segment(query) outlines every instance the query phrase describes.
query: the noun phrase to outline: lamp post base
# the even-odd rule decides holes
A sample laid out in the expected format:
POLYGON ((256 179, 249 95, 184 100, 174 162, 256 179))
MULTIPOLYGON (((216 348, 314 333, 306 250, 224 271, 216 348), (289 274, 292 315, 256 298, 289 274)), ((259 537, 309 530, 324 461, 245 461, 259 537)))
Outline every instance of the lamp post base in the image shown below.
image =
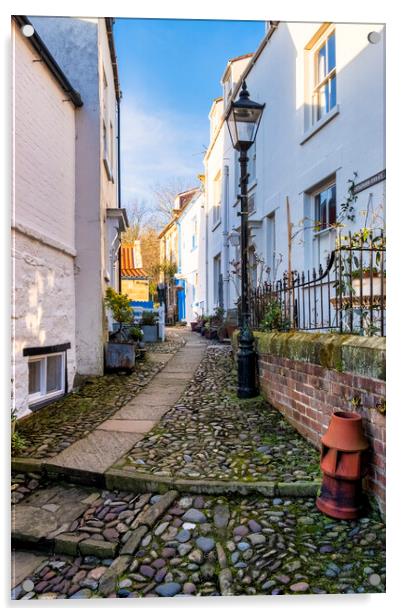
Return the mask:
POLYGON ((238 364, 238 382, 237 397, 243 399, 256 397, 259 393, 256 383, 256 354, 254 348, 254 339, 250 330, 246 329, 241 332, 239 339, 239 348, 237 356, 238 364))

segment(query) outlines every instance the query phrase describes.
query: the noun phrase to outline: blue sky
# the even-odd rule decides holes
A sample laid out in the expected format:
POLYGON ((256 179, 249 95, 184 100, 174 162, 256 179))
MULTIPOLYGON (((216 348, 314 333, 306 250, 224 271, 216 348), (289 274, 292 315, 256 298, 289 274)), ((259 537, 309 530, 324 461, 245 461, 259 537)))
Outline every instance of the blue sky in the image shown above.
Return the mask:
POLYGON ((208 114, 213 99, 221 95, 220 79, 229 58, 255 51, 264 34, 264 22, 243 21, 129 19, 116 19, 114 30, 120 80, 123 93, 121 110, 122 205, 127 207, 133 198, 150 201, 150 186, 156 183, 162 184, 172 178, 193 176, 197 184, 196 174, 203 172, 202 153, 209 140, 209 127, 208 114))

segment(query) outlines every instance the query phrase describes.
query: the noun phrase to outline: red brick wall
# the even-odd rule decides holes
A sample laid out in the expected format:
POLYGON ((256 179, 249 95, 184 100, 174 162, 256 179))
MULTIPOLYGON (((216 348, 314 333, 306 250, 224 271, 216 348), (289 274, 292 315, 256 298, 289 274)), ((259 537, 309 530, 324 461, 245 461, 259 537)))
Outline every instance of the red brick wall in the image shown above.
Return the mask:
POLYGON ((274 407, 278 409, 301 434, 319 448, 321 437, 327 429, 332 413, 338 410, 356 412, 362 416, 364 430, 371 447, 369 473, 365 480, 365 488, 374 495, 382 511, 385 512, 385 415, 378 411, 376 407, 382 406, 385 400, 385 382, 381 380, 325 368, 319 365, 260 352, 259 357, 259 373, 261 393, 274 407))

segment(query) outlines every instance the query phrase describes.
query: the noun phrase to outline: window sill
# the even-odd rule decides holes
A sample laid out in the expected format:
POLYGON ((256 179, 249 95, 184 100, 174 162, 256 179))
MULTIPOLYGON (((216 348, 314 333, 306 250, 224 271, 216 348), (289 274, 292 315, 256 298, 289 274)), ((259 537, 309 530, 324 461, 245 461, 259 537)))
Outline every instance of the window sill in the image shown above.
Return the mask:
POLYGON ((212 232, 216 230, 221 224, 221 220, 216 221, 218 222, 213 223, 212 230, 211 228, 212 232))
POLYGON ((28 405, 30 410, 33 411, 37 410, 55 401, 60 399, 65 396, 65 392, 62 390, 58 390, 60 391, 44 396, 42 396, 32 400, 28 400, 28 405))
POLYGON ((318 238, 319 237, 324 236, 328 234, 334 233, 336 232, 336 228, 332 227, 328 227, 319 231, 315 231, 314 233, 313 240, 318 238))
POLYGON ((327 124, 340 113, 340 108, 338 103, 332 110, 323 117, 320 121, 315 124, 303 134, 302 140, 300 142, 300 146, 307 142, 310 138, 318 132, 327 124))

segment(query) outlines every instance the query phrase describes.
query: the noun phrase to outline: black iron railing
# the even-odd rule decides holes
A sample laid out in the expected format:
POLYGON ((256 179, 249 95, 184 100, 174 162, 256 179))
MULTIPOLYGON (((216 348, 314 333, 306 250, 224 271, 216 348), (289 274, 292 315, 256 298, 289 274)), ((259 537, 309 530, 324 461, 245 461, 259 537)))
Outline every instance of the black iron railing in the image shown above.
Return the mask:
POLYGON ((272 283, 267 282, 250 291, 250 321, 253 328, 264 329, 272 327, 272 315, 280 314, 278 329, 292 329, 308 331, 334 331, 364 335, 386 335, 386 258, 385 237, 382 231, 377 235, 363 229, 363 231, 338 238, 336 248, 329 256, 325 269, 321 265, 306 272, 291 271, 290 276, 286 271, 282 278, 272 283))

